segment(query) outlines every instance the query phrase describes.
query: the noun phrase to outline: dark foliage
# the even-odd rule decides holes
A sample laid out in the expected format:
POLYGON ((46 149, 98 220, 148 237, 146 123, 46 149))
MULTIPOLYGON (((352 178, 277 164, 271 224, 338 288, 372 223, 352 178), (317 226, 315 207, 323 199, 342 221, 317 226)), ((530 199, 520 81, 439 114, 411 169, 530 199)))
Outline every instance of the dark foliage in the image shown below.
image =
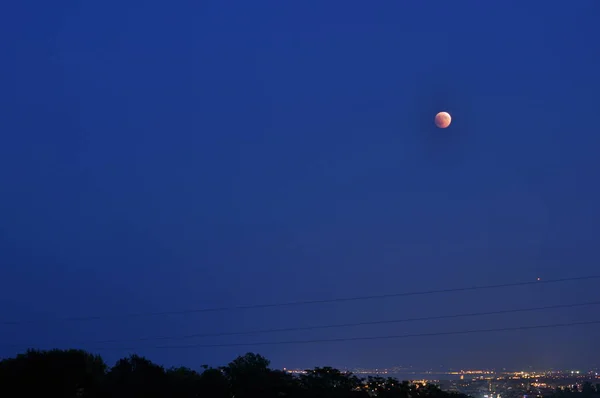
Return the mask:
POLYGON ((220 369, 203 366, 199 372, 186 368, 165 369, 145 358, 135 355, 120 359, 110 370, 100 357, 78 350, 53 350, 49 351, 29 351, 16 357, 0 361, 0 397, 18 398, 40 396, 112 398, 318 398, 465 398, 456 394, 444 392, 434 385, 420 386, 390 378, 370 377, 366 380, 330 367, 323 367, 309 370, 297 377, 285 372, 271 369, 269 361, 260 355, 251 353, 239 357, 220 369))

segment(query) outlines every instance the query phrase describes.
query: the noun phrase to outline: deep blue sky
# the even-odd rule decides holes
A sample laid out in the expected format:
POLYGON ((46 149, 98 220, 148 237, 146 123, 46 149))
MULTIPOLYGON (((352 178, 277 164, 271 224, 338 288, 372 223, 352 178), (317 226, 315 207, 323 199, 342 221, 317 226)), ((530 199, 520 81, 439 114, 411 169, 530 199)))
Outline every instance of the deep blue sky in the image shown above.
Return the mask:
MULTIPOLYGON (((599 127, 600 57, 600 4, 596 0, 562 1, 175 1, 36 1, 8 2, 0 10, 0 321, 179 310, 232 305, 319 299, 591 275, 599 265, 600 185, 599 127), (454 119, 449 130, 434 129, 433 117, 439 110, 450 110, 454 119)), ((205 339, 134 342, 136 338, 351 322, 505 309, 599 300, 597 281, 254 311, 0 326, 0 356, 14 355, 27 345, 89 348, 104 355, 109 363, 130 352, 102 347, 129 347, 163 365, 220 365, 247 351, 259 351, 279 366, 385 366, 404 363, 424 367, 533 366, 586 367, 597 363, 598 326, 370 342, 258 347, 159 349, 155 345, 266 341, 399 334, 593 320, 599 307, 347 329, 205 339), (107 339, 123 340, 112 345, 95 343, 107 339)))

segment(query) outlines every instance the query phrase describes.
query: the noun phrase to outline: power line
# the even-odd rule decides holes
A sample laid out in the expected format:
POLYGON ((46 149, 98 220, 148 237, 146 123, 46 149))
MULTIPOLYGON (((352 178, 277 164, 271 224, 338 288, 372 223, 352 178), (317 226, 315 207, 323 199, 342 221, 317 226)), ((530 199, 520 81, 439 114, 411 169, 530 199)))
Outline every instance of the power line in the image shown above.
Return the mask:
MULTIPOLYGON (((248 331, 221 332, 211 333, 203 333, 175 336, 146 337, 133 339, 115 339, 78 342, 79 345, 117 343, 136 342, 166 340, 183 340, 192 338, 211 337, 217 337, 239 335, 248 335, 296 331, 301 331, 353 327, 358 326, 403 323, 434 320, 462 318, 467 317, 474 317, 492 315, 539 311, 564 308, 571 308, 587 306, 600 305, 600 301, 593 301, 593 302, 562 304, 547 306, 512 309, 483 312, 464 313, 423 317, 407 318, 392 320, 384 320, 337 324, 321 325, 300 327, 276 328, 248 331)), ((23 347, 23 344, 1 345, 7 347, 23 347)))
POLYGON ((5 326, 46 322, 76 322, 109 319, 114 319, 174 315, 180 315, 198 313, 216 312, 284 307, 307 305, 345 302, 402 297, 460 292, 526 286, 538 284, 547 284, 598 279, 600 279, 600 275, 590 276, 520 282, 463 287, 410 292, 405 292, 375 295, 327 299, 298 301, 277 303, 244 305, 236 306, 205 308, 185 310, 156 312, 134 313, 117 315, 74 317, 58 318, 54 319, 40 320, 4 321, 0 322, 0 324, 5 326))
POLYGON ((600 305, 600 301, 577 303, 525 308, 501 310, 484 312, 464 313, 455 314, 387 320, 369 321, 351 323, 347 323, 323 325, 267 329, 247 331, 222 332, 193 334, 178 336, 171 336, 149 337, 130 339, 117 339, 94 341, 89 341, 81 344, 99 344, 150 341, 163 340, 182 340, 194 338, 209 337, 216 337, 240 335, 248 335, 298 331, 354 327, 359 326, 390 324, 435 320, 474 317, 490 315, 509 314, 523 312, 529 312, 565 308, 571 308, 587 306, 600 305))
POLYGON ((94 348, 98 350, 110 350, 129 351, 147 348, 166 349, 212 348, 225 347, 254 346, 279 345, 326 343, 357 341, 380 340, 399 339, 408 338, 459 335, 508 331, 516 331, 565 327, 585 325, 600 324, 600 320, 592 321, 563 323, 540 325, 512 327, 485 329, 479 329, 456 331, 409 334, 399 335, 377 336, 322 339, 300 340, 278 341, 272 341, 248 343, 199 344, 183 345, 176 346, 172 345, 129 348, 114 348, 110 347, 94 348))

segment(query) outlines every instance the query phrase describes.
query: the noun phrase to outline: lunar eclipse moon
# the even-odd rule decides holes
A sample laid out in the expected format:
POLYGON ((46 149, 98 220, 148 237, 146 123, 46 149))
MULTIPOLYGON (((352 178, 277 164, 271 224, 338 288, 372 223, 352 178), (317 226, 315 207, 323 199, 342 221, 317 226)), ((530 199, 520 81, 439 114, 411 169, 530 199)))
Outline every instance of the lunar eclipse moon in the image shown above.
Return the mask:
POLYGON ((440 112, 438 113, 437 113, 434 120, 435 124, 438 128, 446 128, 450 126, 451 122, 451 117, 449 113, 445 112, 440 112))

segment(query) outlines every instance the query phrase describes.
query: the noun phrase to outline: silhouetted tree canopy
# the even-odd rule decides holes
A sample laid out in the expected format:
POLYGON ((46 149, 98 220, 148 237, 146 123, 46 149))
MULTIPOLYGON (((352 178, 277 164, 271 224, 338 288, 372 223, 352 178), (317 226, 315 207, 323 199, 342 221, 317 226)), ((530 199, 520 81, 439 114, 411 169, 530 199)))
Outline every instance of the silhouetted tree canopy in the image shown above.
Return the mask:
POLYGON ((408 398, 411 390, 411 386, 408 381, 399 382, 399 381, 393 378, 385 378, 377 376, 369 376, 366 383, 368 390, 373 392, 380 398, 408 398))
MULTIPOLYGON (((12 358, 0 360, 0 397, 21 398, 52 396, 64 398, 79 397, 108 398, 312 398, 367 398, 371 397, 390 398, 465 398, 457 394, 445 392, 433 385, 417 386, 406 381, 401 382, 393 378, 370 377, 366 380, 330 367, 317 367, 297 376, 283 371, 271 369, 269 361, 261 355, 250 353, 240 356, 221 368, 213 368, 203 365, 199 371, 183 367, 166 369, 141 356, 133 355, 120 359, 113 367, 108 368, 101 357, 81 350, 62 350, 40 351, 31 350, 12 358)), ((584 393, 596 390, 590 385, 583 388, 584 393)))
POLYGON ((44 351, 30 350, 13 358, 0 361, 0 396, 5 397, 27 397, 42 396, 47 395, 51 390, 56 396, 67 397, 96 397, 100 392, 106 376, 107 366, 101 358, 81 350, 58 350, 44 351))
POLYGON ((319 367, 309 370, 300 376, 300 383, 306 395, 316 397, 333 397, 337 398, 356 397, 368 397, 366 390, 363 386, 362 380, 350 373, 344 373, 336 369, 329 367, 319 367))

